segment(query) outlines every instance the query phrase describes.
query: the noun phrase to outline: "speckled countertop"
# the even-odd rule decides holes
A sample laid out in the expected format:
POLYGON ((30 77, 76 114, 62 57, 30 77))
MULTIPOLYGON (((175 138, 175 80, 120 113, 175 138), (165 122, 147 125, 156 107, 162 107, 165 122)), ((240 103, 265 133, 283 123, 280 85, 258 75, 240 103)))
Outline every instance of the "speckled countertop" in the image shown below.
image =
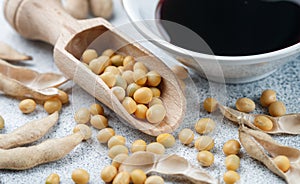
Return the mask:
MULTIPOLYGON (((34 184, 44 183, 45 179, 50 173, 55 172, 59 174, 61 178, 61 183, 72 183, 71 176, 72 170, 76 168, 83 168, 89 171, 90 175, 90 183, 102 183, 100 177, 100 173, 103 167, 111 163, 111 161, 107 155, 107 147, 98 143, 95 137, 97 131, 93 129, 93 135, 92 139, 81 144, 64 158, 58 161, 38 166, 32 169, 21 171, 0 170, 0 183, 3 184, 27 183, 34 184)), ((236 99, 240 97, 248 97, 252 99, 256 102, 257 106, 255 113, 267 111, 259 105, 258 100, 262 90, 269 88, 276 90, 278 94, 278 99, 286 103, 288 113, 300 112, 300 62, 293 61, 287 64, 267 78, 252 83, 231 85, 226 85, 226 91, 223 91, 224 101, 228 106, 233 106, 236 99)), ((222 151, 222 146, 228 139, 238 139, 237 127, 228 121, 205 113, 202 107, 202 102, 206 97, 216 93, 213 88, 212 84, 192 73, 187 85, 188 86, 187 97, 189 103, 187 116, 181 126, 174 134, 176 137, 179 130, 185 127, 193 128, 194 124, 199 117, 213 117, 217 122, 217 127, 214 133, 210 135, 214 137, 216 143, 215 147, 212 151, 215 156, 215 163, 209 168, 204 169, 214 176, 222 180, 222 176, 225 171, 224 161, 225 157, 222 151), (197 96, 197 100, 192 99, 197 96)), ((0 14, 0 21, 1 28, 0 35, 0 40, 6 42, 14 47, 18 50, 33 56, 34 60, 26 62, 25 66, 44 72, 60 72, 53 63, 52 52, 53 47, 41 42, 29 41, 24 39, 17 34, 8 24, 5 20, 3 14, 0 14)), ((96 100, 86 93, 77 86, 74 86, 70 91, 70 104, 63 107, 58 124, 44 137, 34 144, 44 141, 45 139, 64 136, 70 133, 76 123, 73 119, 74 112, 81 107, 87 107, 96 100)), ((4 118, 6 122, 5 129, 1 130, 0 133, 5 133, 10 132, 24 123, 47 115, 40 104, 38 105, 36 111, 28 115, 22 114, 18 108, 19 100, 0 94, 0 113, 4 118)), ((282 179, 278 177, 257 161, 250 158, 242 148, 241 155, 241 166, 238 170, 241 176, 240 183, 247 184, 259 183, 270 184, 285 183, 282 179)), ((120 120, 116 114, 106 108, 105 111, 109 120, 109 125, 115 129, 116 133, 127 137, 126 145, 129 146, 134 140, 143 138, 148 144, 156 139, 151 137, 129 127, 120 120)), ((182 146, 177 139, 175 147, 166 150, 167 153, 176 153, 185 157, 193 164, 199 166, 196 159, 197 150, 182 146)), ((300 136, 283 135, 273 136, 280 143, 300 149, 300 136)), ((115 0, 115 15, 111 22, 115 25, 125 24, 128 21, 119 1, 115 0)), ((178 177, 166 177, 164 176, 166 183, 188 183, 184 178, 178 177)), ((3 5, 1 0, 0 8, 2 11, 3 5)))

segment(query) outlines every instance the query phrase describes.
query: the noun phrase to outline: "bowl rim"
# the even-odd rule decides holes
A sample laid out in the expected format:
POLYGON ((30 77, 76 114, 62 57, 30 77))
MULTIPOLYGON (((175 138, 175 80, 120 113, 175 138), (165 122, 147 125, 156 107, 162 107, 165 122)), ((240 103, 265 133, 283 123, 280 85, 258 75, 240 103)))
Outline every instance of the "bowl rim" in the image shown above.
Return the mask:
MULTIPOLYGON (((135 27, 143 36, 151 39, 150 41, 157 43, 156 46, 161 46, 170 51, 182 55, 187 55, 191 57, 209 60, 216 60, 225 64, 238 64, 237 62, 241 62, 240 64, 252 64, 261 63, 261 60, 276 60, 281 58, 290 56, 294 55, 298 53, 300 56, 300 42, 290 46, 277 50, 269 52, 258 54, 249 55, 241 56, 230 56, 214 55, 201 53, 186 49, 175 45, 169 42, 164 40, 160 40, 160 42, 154 41, 157 40, 157 36, 150 31, 145 25, 143 29, 134 22, 140 22, 144 19, 138 19, 142 17, 135 17, 134 12, 129 10, 127 0, 122 0, 123 6, 128 17, 135 27)), ((159 0, 154 12, 157 12, 157 8, 160 8, 159 4, 161 4, 163 0, 159 0)))

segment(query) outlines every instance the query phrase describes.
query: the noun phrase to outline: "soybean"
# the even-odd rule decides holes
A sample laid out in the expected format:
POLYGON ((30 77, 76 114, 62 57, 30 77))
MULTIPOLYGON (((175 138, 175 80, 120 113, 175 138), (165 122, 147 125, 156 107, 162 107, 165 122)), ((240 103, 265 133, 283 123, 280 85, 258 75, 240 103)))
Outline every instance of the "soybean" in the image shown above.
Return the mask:
POLYGON ((145 71, 140 69, 136 69, 138 70, 134 70, 133 75, 133 79, 135 83, 142 86, 146 84, 147 80, 147 76, 145 71))
POLYGON ((200 133, 201 134, 206 134, 211 132, 215 129, 216 125, 214 121, 212 119, 208 118, 202 118, 195 124, 195 128, 196 132, 200 133))
POLYGON ((115 51, 111 49, 107 49, 102 52, 102 56, 106 56, 110 57, 114 55, 115 53, 115 51))
POLYGON ((116 76, 113 74, 109 72, 104 72, 106 73, 102 73, 100 76, 100 77, 106 85, 110 88, 112 88, 116 83, 116 76))
POLYGON ((254 125, 260 129, 264 131, 268 131, 272 129, 273 127, 273 123, 268 117, 264 116, 259 116, 255 117, 254 121, 254 125))
POLYGON ((225 160, 225 165, 227 170, 231 170, 235 171, 239 168, 240 164, 240 159, 237 155, 231 154, 232 155, 228 155, 225 160))
POLYGON ((161 135, 157 136, 156 140, 157 142, 162 144, 165 148, 169 148, 174 146, 175 142, 175 140, 174 136, 168 133, 162 133, 164 134, 159 134, 161 135))
POLYGON ((119 101, 125 100, 124 99, 126 94, 125 90, 121 87, 120 86, 116 86, 111 89, 113 94, 116 96, 119 101))
POLYGON ((223 179, 226 184, 234 184, 238 181, 240 180, 240 176, 237 172, 230 170, 228 171, 223 175, 223 179))
POLYGON ((90 122, 93 127, 101 130, 102 129, 106 128, 108 125, 108 121, 106 117, 102 115, 94 115, 96 116, 92 116, 90 122))
POLYGON ((133 184, 144 184, 145 181, 147 177, 144 171, 140 169, 137 169, 133 170, 130 174, 131 182, 132 180, 133 184))
POLYGON ((254 111, 255 107, 255 103, 250 99, 248 98, 239 98, 236 102, 236 107, 239 111, 248 113, 254 111))
POLYGON ((153 142, 151 143, 146 146, 146 150, 147 152, 151 152, 157 154, 164 154, 165 152, 165 147, 161 144, 157 142, 153 142))
POLYGON ((187 145, 193 142, 194 138, 194 134, 192 130, 187 128, 184 129, 180 131, 178 136, 181 143, 187 145))
POLYGON ((138 89, 134 92, 133 97, 136 102, 139 103, 143 104, 147 104, 152 100, 153 94, 150 88, 146 87, 142 87, 138 89))
POLYGON ((127 84, 129 84, 134 83, 133 76, 133 71, 129 70, 125 71, 122 73, 122 78, 126 80, 127 84))
POLYGON ((130 97, 125 97, 123 101, 122 100, 122 104, 125 109, 129 114, 133 114, 136 110, 137 109, 137 105, 135 101, 130 97))
POLYGON ((101 130, 100 130, 97 135, 97 140, 101 143, 107 143, 109 139, 115 135, 115 131, 111 128, 105 128, 101 130))
POLYGON ((58 96, 57 96, 59 100, 60 100, 62 104, 65 104, 69 102, 69 98, 67 93, 61 90, 58 90, 58 96))
POLYGON ((144 71, 144 73, 147 73, 148 71, 147 67, 141 62, 137 62, 134 64, 133 71, 140 70, 144 71))
POLYGON ((166 110, 164 106, 160 104, 156 104, 152 106, 147 110, 146 114, 146 118, 149 122, 154 124, 157 123, 161 122, 165 117, 166 115, 166 110))
POLYGON ((113 180, 117 174, 118 173, 117 168, 111 165, 107 166, 101 171, 101 178, 103 181, 108 183, 109 182, 113 181, 113 180))
POLYGON ((132 97, 137 89, 141 88, 141 86, 140 86, 135 83, 132 83, 128 85, 126 91, 128 96, 131 97, 132 97))
POLYGON ((46 101, 45 101, 44 105, 44 109, 45 109, 47 113, 51 114, 55 112, 56 111, 60 111, 62 107, 62 102, 57 98, 52 98, 50 99, 46 101))
POLYGON ((132 143, 131 150, 132 153, 139 151, 145 151, 146 149, 147 144, 146 143, 144 140, 138 139, 140 140, 137 140, 132 143))
POLYGON ((60 182, 60 178, 58 174, 57 173, 53 173, 51 174, 46 178, 46 182, 44 183, 49 184, 59 184, 60 182))
POLYGON ((72 173, 72 180, 77 184, 87 184, 89 182, 90 176, 88 172, 86 170, 82 169, 75 169, 72 173))
POLYGON ((121 55, 115 55, 110 58, 110 59, 113 65, 116 66, 122 66, 123 64, 123 60, 125 58, 121 55))
POLYGON ((214 146, 214 141, 211 137, 207 136, 201 136, 195 140, 195 148, 200 151, 204 151, 204 150, 208 151, 212 149, 214 146))
POLYGON ((104 110, 102 106, 98 104, 93 104, 91 105, 89 110, 90 110, 91 115, 104 115, 104 110))
POLYGON ((112 183, 113 184, 129 184, 130 182, 130 174, 128 172, 124 171, 120 172, 119 172, 114 179, 112 183))
POLYGON ((146 179, 145 184, 164 184, 164 181, 162 177, 160 176, 159 176, 154 175, 150 176, 146 179))
POLYGON ((197 155, 197 159, 200 164, 201 165, 206 167, 211 166, 214 162, 214 156, 211 152, 204 150, 205 151, 200 151, 197 155))
POLYGON ((149 88, 151 89, 153 96, 154 97, 160 97, 161 93, 161 92, 158 88, 154 87, 149 88))
POLYGON ((89 122, 90 120, 90 111, 86 108, 81 108, 75 113, 75 117, 74 118, 77 123, 81 124, 85 124, 89 122))
POLYGON ((289 170, 290 166, 290 162, 288 158, 289 157, 287 157, 283 155, 279 155, 275 157, 273 161, 274 161, 275 165, 283 172, 287 172, 289 170))
POLYGON ((217 110, 218 106, 218 104, 217 100, 211 97, 207 98, 206 98, 203 103, 203 106, 206 111, 211 113, 217 110))
POLYGON ((124 154, 128 154, 128 148, 123 145, 116 145, 109 149, 108 156, 112 159, 113 159, 118 155, 123 153, 124 154))
POLYGON ((98 56, 97 52, 95 51, 97 50, 92 49, 88 49, 84 51, 82 55, 82 61, 87 64, 89 64, 92 60, 97 58, 98 56))
POLYGON ((22 100, 19 104, 19 109, 20 109, 22 113, 27 114, 28 114, 34 111, 36 107, 36 104, 34 100, 30 99, 24 99, 26 100, 22 100))
POLYGON ((146 119, 146 113, 148 109, 147 106, 146 106, 143 104, 138 104, 136 110, 134 114, 137 118, 142 119, 146 119))
POLYGON ((286 108, 283 102, 279 101, 277 101, 275 102, 270 104, 269 107, 269 112, 271 116, 277 117, 282 116, 286 114, 286 108))
POLYGON ((108 148, 112 148, 113 146, 120 145, 125 145, 126 139, 126 138, 120 135, 116 135, 112 137, 111 137, 108 142, 108 148))
POLYGON ((239 142, 236 140, 232 140, 234 139, 227 141, 223 146, 223 151, 225 155, 236 154, 238 154, 240 150, 241 146, 239 142))
POLYGON ((151 86, 155 87, 159 85, 161 81, 161 77, 159 73, 155 71, 151 71, 147 73, 147 83, 150 87, 151 86))
POLYGON ((260 100, 260 102, 263 107, 267 107, 271 104, 277 101, 276 96, 276 92, 274 90, 268 89, 266 90, 264 90, 261 95, 260 100))
POLYGON ((91 138, 92 134, 92 132, 89 126, 88 126, 84 124, 77 124, 73 130, 73 133, 76 133, 80 131, 84 135, 84 139, 82 140, 87 140, 91 138))

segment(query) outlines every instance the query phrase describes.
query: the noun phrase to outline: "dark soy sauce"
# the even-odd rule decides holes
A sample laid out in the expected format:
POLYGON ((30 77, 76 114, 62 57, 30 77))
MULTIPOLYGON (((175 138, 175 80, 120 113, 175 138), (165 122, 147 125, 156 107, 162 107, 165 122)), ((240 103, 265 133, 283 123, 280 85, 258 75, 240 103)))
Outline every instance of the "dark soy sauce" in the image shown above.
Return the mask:
MULTIPOLYGON (((300 41, 300 6, 294 3, 284 1, 274 2, 268 2, 261 0, 250 0, 246 1, 242 0, 164 0, 161 3, 157 13, 160 19, 174 22, 187 27, 199 35, 208 45, 216 55, 233 56, 238 56, 258 54, 274 51, 294 45, 300 41)), ((178 46, 195 51, 207 53, 208 52, 197 47, 197 43, 191 43, 194 39, 186 39, 185 31, 177 31, 173 26, 169 26, 167 22, 161 21, 162 25, 170 36, 172 43, 178 46), (178 34, 184 34, 179 37, 178 34)))

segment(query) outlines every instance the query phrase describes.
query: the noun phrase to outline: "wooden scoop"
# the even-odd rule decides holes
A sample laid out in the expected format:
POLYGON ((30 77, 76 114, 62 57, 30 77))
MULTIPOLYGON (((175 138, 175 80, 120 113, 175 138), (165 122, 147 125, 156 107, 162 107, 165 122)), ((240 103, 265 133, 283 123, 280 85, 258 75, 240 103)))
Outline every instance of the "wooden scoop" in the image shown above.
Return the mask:
POLYGON ((125 160, 120 166, 119 171, 125 171, 130 172, 136 169, 142 169, 145 173, 156 172, 167 175, 180 175, 184 176, 188 179, 194 183, 201 184, 207 183, 211 184, 214 183, 218 183, 218 180, 214 178, 207 173, 201 169, 191 165, 186 159, 175 154, 167 155, 157 155, 153 153, 149 152, 140 151, 134 153, 125 160))
POLYGON ((79 21, 73 18, 64 11, 59 0, 5 0, 4 9, 5 16, 9 23, 25 38, 44 41, 54 45, 54 59, 57 66, 67 77, 71 79, 90 94, 114 111, 131 125, 145 133, 155 136, 161 133, 171 132, 177 128, 183 119, 186 107, 186 100, 176 78, 170 69, 161 61, 144 48, 116 30, 106 20, 99 18, 79 21), (100 78, 87 68, 80 61, 81 56, 91 43, 98 37, 100 38, 97 45, 100 52, 108 48, 116 49, 120 52, 134 57, 138 60, 141 58, 148 58, 142 61, 150 70, 154 70, 160 73, 162 77, 162 99, 166 108, 167 112, 165 119, 160 124, 151 124, 145 121, 139 120, 128 114, 121 104, 104 82, 100 78))

